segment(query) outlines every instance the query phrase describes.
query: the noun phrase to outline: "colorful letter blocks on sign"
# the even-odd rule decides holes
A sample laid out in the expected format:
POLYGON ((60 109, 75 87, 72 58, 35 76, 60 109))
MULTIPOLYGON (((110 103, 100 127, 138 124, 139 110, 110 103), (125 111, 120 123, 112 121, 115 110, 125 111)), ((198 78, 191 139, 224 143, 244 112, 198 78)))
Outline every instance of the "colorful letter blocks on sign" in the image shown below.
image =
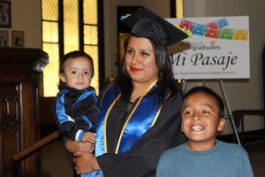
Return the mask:
POLYGON ((219 30, 216 28, 209 28, 209 26, 206 30, 205 37, 214 38, 218 38, 219 36, 219 30))
POLYGON ((222 39, 227 39, 232 40, 233 38, 233 30, 231 29, 220 29, 219 38, 222 39))
POLYGON ((195 24, 189 21, 184 19, 180 22, 180 25, 178 25, 182 28, 186 28, 186 30, 190 30, 190 32, 193 28, 193 24, 195 24))
POLYGON ((218 19, 216 23, 217 23, 219 28, 222 28, 228 25, 228 21, 224 18, 223 18, 219 20, 218 19))
POLYGON ((182 19, 179 25, 180 28, 184 31, 188 31, 192 33, 193 34, 206 37, 218 39, 237 40, 247 40, 248 36, 248 31, 246 30, 229 29, 224 28, 222 28, 229 25, 227 19, 225 18, 221 18, 221 19, 211 22, 210 22, 206 24, 207 25, 194 23, 185 19, 182 19))
POLYGON ((235 30, 234 33, 234 40, 247 40, 248 34, 249 33, 245 30, 235 30))
POLYGON ((202 36, 204 36, 206 30, 206 26, 205 25, 195 24, 194 22, 193 26, 192 33, 195 34, 202 36))
POLYGON ((219 29, 217 28, 219 28, 217 23, 215 22, 211 22, 207 24, 207 28, 219 29))

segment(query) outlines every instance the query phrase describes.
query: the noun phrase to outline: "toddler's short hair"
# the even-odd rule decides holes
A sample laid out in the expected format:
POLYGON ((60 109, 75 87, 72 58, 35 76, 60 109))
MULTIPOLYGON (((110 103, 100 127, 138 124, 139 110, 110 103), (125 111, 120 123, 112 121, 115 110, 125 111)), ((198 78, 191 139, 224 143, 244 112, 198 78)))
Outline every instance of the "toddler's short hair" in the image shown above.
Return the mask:
POLYGON ((63 73, 64 71, 64 65, 67 60, 71 58, 72 58, 75 59, 73 58, 83 57, 87 58, 90 61, 91 65, 91 79, 94 75, 94 69, 92 57, 88 55, 88 54, 83 51, 74 51, 70 52, 63 56, 63 57, 60 62, 60 64, 59 73, 63 73))

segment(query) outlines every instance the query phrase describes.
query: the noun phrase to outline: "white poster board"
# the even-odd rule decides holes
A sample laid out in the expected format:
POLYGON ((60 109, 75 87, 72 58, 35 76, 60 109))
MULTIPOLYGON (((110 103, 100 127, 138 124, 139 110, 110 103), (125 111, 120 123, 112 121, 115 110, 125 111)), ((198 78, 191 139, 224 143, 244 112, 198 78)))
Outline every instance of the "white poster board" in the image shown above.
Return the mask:
POLYGON ((186 30, 189 29, 193 35, 184 41, 190 43, 191 48, 180 53, 174 54, 172 57, 172 66, 175 79, 245 79, 250 78, 249 41, 249 20, 248 16, 237 16, 233 17, 214 17, 192 18, 185 18, 181 19, 171 18, 165 20, 167 20, 176 26, 186 30))

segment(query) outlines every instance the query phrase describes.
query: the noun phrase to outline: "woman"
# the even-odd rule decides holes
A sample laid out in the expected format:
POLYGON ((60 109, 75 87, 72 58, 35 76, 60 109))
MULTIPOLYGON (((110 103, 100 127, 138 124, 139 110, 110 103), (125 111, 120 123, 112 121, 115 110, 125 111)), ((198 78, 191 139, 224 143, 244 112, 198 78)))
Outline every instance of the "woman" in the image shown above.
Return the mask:
POLYGON ((184 138, 180 130, 181 123, 180 114, 180 110, 182 99, 181 94, 174 81, 166 46, 179 41, 187 37, 187 35, 146 8, 142 8, 122 21, 132 29, 130 37, 126 47, 125 60, 123 64, 123 69, 119 74, 115 81, 108 86, 103 92, 99 100, 100 114, 98 120, 96 136, 96 157, 89 153, 83 154, 75 158, 76 170, 79 174, 101 170, 104 176, 109 177, 148 177, 155 176, 155 171, 158 159, 162 152, 183 142, 184 138))

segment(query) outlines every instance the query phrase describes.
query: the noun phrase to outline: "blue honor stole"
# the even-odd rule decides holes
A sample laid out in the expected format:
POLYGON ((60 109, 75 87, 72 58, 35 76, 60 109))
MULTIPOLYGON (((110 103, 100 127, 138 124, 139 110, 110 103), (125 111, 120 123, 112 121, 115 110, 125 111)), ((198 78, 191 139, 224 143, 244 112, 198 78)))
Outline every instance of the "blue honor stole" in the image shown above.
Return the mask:
MULTIPOLYGON (((157 119, 164 104, 159 102, 158 96, 154 96, 148 94, 158 87, 157 85, 158 79, 156 79, 149 87, 145 92, 138 100, 133 109, 127 118, 122 128, 121 133, 119 137, 115 152, 117 154, 128 151, 139 139, 146 132, 155 124, 157 119)), ((102 107, 98 119, 96 135, 96 139, 97 141, 95 147, 95 152, 96 156, 98 156, 108 152, 107 145, 107 140, 106 127, 109 115, 113 107, 119 99, 121 95, 120 90, 116 85, 111 85, 105 93, 103 98, 102 107)), ((103 173, 99 171, 95 171, 97 172, 93 172, 96 176, 100 174, 100 172, 103 177, 103 173)), ((167 90, 166 99, 170 96, 171 92, 167 90)))

